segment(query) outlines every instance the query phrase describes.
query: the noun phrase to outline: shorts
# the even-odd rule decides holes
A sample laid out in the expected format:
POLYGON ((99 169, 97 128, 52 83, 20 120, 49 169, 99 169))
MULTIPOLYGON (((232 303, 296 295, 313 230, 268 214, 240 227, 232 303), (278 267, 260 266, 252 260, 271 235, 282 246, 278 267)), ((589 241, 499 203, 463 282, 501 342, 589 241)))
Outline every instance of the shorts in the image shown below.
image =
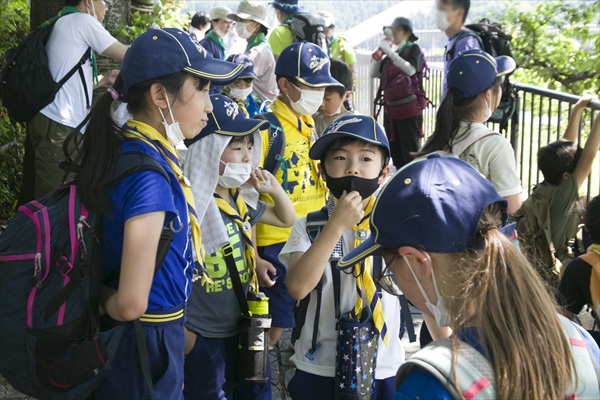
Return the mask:
MULTIPOLYGON (((333 400, 335 397, 334 389, 335 377, 327 377, 311 374, 301 370, 296 370, 294 375, 288 384, 287 388, 292 400, 333 400)), ((370 400, 383 400, 392 399, 395 393, 394 386, 394 376, 381 380, 375 380, 374 391, 370 400)))
MULTIPOLYGON (((158 399, 183 399, 184 353, 185 338, 183 328, 184 320, 183 313, 181 318, 173 321, 163 322, 141 322, 148 352, 150 373, 153 385, 153 398, 158 399)), ((125 329, 111 364, 111 368, 107 377, 94 392, 94 399, 139 399, 150 398, 149 389, 145 382, 140 360, 135 330, 133 323, 128 323, 125 329)), ((183 308, 178 307, 174 309, 148 313, 154 315, 170 314, 183 308)))
POLYGON ((272 327, 283 328, 293 328, 295 323, 292 309, 296 301, 288 294, 286 281, 287 267, 280 261, 278 256, 285 244, 286 243, 277 243, 272 245, 262 247, 258 247, 259 256, 263 259, 271 263, 276 269, 277 278, 274 285, 268 288, 262 286, 261 290, 269 299, 269 311, 272 317, 272 327))

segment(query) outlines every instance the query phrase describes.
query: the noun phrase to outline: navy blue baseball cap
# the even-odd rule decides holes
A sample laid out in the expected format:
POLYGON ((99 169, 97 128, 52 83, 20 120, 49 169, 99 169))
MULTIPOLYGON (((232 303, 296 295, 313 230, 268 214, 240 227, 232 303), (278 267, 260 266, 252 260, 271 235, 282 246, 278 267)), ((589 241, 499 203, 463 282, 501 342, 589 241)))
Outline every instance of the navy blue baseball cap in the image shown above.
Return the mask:
POLYGON ((388 140, 382 127, 373 117, 365 115, 355 115, 347 114, 337 119, 324 130, 321 136, 312 146, 309 152, 309 158, 316 160, 320 160, 323 156, 328 146, 332 144, 337 139, 344 137, 349 137, 364 141, 385 148, 388 159, 390 156, 390 149, 388 140))
POLYGON ((486 52, 478 49, 471 49, 459 53, 450 63, 448 67, 447 78, 448 87, 452 87, 458 89, 461 93, 455 94, 454 97, 459 100, 476 96, 490 87, 490 86, 497 77, 508 75, 516 69, 516 61, 510 57, 506 56, 493 57, 486 52))
POLYGON ((208 120, 207 124, 198 135, 191 139, 183 140, 187 147, 206 136, 214 133, 229 136, 245 136, 254 132, 258 129, 266 129, 269 125, 268 121, 246 118, 240 109, 236 101, 222 94, 214 94, 210 96, 213 107, 213 111, 208 116, 208 120))
POLYGON ((220 85, 225 85, 235 81, 243 69, 242 65, 216 59, 201 46, 192 40, 188 33, 174 28, 165 28, 161 29, 149 29, 134 40, 126 53, 120 68, 120 74, 124 84, 120 90, 120 99, 126 103, 128 90, 135 85, 149 80, 179 72, 185 72, 198 77, 203 78, 220 85))
POLYGON ((383 187, 375 202, 370 218, 371 235, 360 245, 343 257, 338 264, 339 269, 347 268, 382 249, 409 246, 433 253, 450 253, 481 249, 482 243, 477 237, 477 228, 483 212, 490 204, 499 203, 503 210, 502 226, 504 234, 511 235, 515 225, 504 226, 508 217, 507 202, 497 192, 493 185, 474 168, 467 163, 455 157, 443 157, 438 154, 431 154, 425 160, 413 162, 397 172, 383 187))
POLYGON ((254 72, 254 63, 251 58, 244 54, 236 54, 230 55, 227 59, 227 61, 243 65, 243 68, 240 74, 237 78, 238 79, 246 78, 257 79, 257 78, 254 72))
POLYGON ((296 42, 286 47, 280 54, 276 62, 275 71, 275 75, 294 78, 304 85, 315 88, 335 86, 344 86, 333 78, 330 73, 330 60, 326 53, 318 46, 310 42, 302 41, 296 42))

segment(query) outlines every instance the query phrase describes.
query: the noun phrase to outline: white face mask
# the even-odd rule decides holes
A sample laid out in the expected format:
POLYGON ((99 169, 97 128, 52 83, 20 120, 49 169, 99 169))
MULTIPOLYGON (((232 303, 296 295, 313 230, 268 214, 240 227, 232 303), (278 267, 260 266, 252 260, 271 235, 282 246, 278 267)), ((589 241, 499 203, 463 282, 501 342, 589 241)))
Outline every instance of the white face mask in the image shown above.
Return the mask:
POLYGON ((483 118, 483 122, 485 122, 491 117, 492 113, 492 111, 489 104, 488 104, 487 100, 484 99, 486 107, 483 118))
POLYGON ((425 300, 426 307, 427 307, 434 317, 437 324, 441 327, 446 327, 450 326, 450 315, 444 300, 439 291, 437 285, 434 272, 432 267, 431 273, 435 292, 438 300, 436 305, 432 304, 429 299, 416 275, 413 270, 406 256, 403 257, 413 276, 414 277, 418 287, 425 300))
POLYGON ((247 30, 247 27, 248 23, 239 21, 241 22, 236 22, 236 26, 235 28, 238 35, 240 37, 244 39, 247 39, 251 37, 252 33, 247 30))
POLYGON ((292 84, 301 94, 299 99, 295 102, 288 96, 291 106, 294 111, 300 115, 311 115, 317 112, 317 111, 323 102, 324 94, 324 90, 314 90, 302 89, 292 84))
POLYGON ((447 20, 448 14, 446 11, 438 10, 436 10, 435 21, 436 27, 441 30, 445 31, 449 28, 450 24, 451 23, 447 20))
POLYGON ((225 33, 218 28, 217 24, 215 24, 213 30, 220 38, 224 38, 222 37, 226 36, 226 33, 225 33))
MULTIPOLYGON (((158 108, 162 118, 163 119, 162 124, 165 130, 169 143, 175 147, 181 143, 185 138, 182 132, 178 122, 175 122, 170 105, 169 99, 167 95, 166 98, 169 113, 172 123, 168 124, 160 107, 158 108)), ((166 94, 166 88, 165 91, 166 94)))
POLYGON ((406 40, 402 40, 398 45, 398 49, 400 49, 407 43, 406 40))
POLYGON ((244 184, 250 177, 252 167, 250 163, 227 163, 222 160, 219 161, 226 165, 222 175, 219 176, 218 180, 218 184, 223 187, 228 188, 237 188, 244 184))
POLYGON ((244 89, 238 88, 230 88, 230 95, 235 98, 243 100, 247 98, 252 92, 253 91, 253 87, 252 86, 244 89))

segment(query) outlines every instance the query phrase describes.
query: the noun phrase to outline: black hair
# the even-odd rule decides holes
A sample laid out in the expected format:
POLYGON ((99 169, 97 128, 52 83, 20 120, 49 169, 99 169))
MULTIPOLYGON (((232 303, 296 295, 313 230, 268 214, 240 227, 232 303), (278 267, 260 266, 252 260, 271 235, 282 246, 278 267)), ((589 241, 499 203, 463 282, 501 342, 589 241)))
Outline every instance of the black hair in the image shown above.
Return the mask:
POLYGON ((297 78, 283 75, 276 75, 276 80, 278 88, 281 92, 281 88, 279 85, 279 80, 282 78, 284 78, 294 85, 298 86, 298 82, 297 78))
MULTIPOLYGON (((68 135, 63 145, 63 151, 69 163, 78 169, 75 179, 81 201, 89 210, 104 215, 110 215, 112 210, 112 204, 109 194, 110 182, 116 161, 119 154, 121 141, 125 139, 120 127, 116 125, 112 117, 113 99, 110 93, 106 92, 96 101, 88 115, 78 127, 68 135), (82 128, 87 124, 87 128, 84 135, 80 133, 82 128)), ((182 88, 186 80, 190 77, 196 80, 198 89, 205 89, 210 81, 193 77, 183 71, 139 83, 129 88, 127 96, 127 108, 130 113, 135 113, 147 108, 146 95, 152 84, 157 83, 163 85, 167 91, 178 99, 182 88)), ((113 89, 118 92, 122 86, 122 80, 120 74, 113 85, 113 89)))
POLYGON ((255 34, 258 34, 263 33, 266 37, 268 34, 269 29, 264 25, 259 23, 260 29, 259 27, 259 31, 255 34))
MULTIPOLYGON (((440 105, 437 112, 434 132, 428 139, 419 153, 415 154, 416 157, 436 151, 441 150, 448 146, 458 130, 460 121, 466 119, 472 119, 471 116, 477 106, 475 101, 480 94, 464 99, 456 99, 455 95, 462 94, 462 90, 449 86, 446 95, 440 105)), ((491 89, 498 90, 503 82, 503 77, 497 77, 488 88, 481 93, 491 89)))
POLYGON ((75 7, 79 5, 83 0, 65 0, 65 1, 64 5, 67 6, 75 7))
POLYGON ((442 0, 440 1, 444 4, 448 4, 452 5, 453 9, 455 9, 460 8, 464 10, 463 20, 463 24, 465 22, 470 9, 470 5, 471 1, 469 0, 442 0))
POLYGON ((340 94, 345 95, 345 91, 351 91, 353 86, 353 75, 351 70, 347 63, 339 59, 332 58, 330 61, 330 73, 332 77, 344 86, 343 90, 340 86, 334 86, 326 88, 331 90, 338 89, 340 90, 340 94))
POLYGON ((246 135, 240 136, 232 136, 231 141, 230 139, 229 145, 236 143, 248 143, 253 146, 254 144, 254 133, 256 132, 250 132, 252 133, 246 135))
POLYGON ((539 149, 537 154, 538 160, 538 168, 542 173, 546 182, 552 185, 556 185, 560 184, 564 173, 573 173, 581 156, 582 149, 573 142, 564 140, 560 140, 551 143, 539 149))
POLYGON ((382 159, 382 169, 388 165, 389 161, 388 153, 386 149, 382 146, 367 142, 364 140, 352 137, 340 137, 329 144, 325 149, 320 160, 321 163, 324 167, 327 156, 333 148, 340 148, 358 143, 362 144, 366 144, 375 148, 376 148, 382 159))
POLYGON ((210 23, 210 18, 208 13, 204 11, 199 11, 192 16, 191 21, 191 26, 196 27, 194 28, 200 29, 210 23))
POLYGON ((584 218, 585 226, 591 237, 592 243, 596 244, 600 244, 600 196, 597 196, 589 202, 587 206, 586 213, 584 218))

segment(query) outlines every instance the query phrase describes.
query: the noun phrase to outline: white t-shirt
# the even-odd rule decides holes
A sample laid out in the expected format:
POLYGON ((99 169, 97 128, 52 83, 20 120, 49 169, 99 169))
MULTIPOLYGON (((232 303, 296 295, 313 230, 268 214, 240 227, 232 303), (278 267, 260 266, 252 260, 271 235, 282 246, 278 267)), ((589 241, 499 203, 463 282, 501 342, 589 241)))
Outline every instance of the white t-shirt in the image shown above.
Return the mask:
MULTIPOLYGON (((63 16, 56 21, 46 47, 49 60, 49 69, 55 81, 59 81, 77 64, 89 47, 97 54, 102 53, 116 41, 98 21, 95 17, 85 13, 74 13, 63 16)), ((76 127, 86 116, 88 111, 84 89, 79 72, 75 72, 71 78, 64 84, 58 92, 54 101, 41 110, 42 114, 54 121, 70 127, 76 127)), ((91 102, 93 86, 93 73, 91 59, 82 66, 89 97, 91 102)))
MULTIPOLYGON (((518 194, 522 192, 521 183, 517 173, 515 157, 513 149, 510 143, 506 138, 499 134, 492 134, 477 141, 460 154, 459 158, 469 163, 490 181, 502 197, 518 194)), ((459 141, 469 128, 469 133, 477 129, 484 129, 490 131, 485 125, 478 123, 472 123, 460 122, 459 128, 455 140, 459 141)))
MULTIPOLYGON (((316 290, 312 290, 305 322, 300 335, 294 346, 294 355, 289 359, 295 364, 297 369, 316 375, 328 377, 335 377, 336 342, 338 337, 338 332, 335 328, 336 323, 335 314, 334 293, 331 267, 328 263, 323 277, 322 302, 318 330, 317 342, 322 345, 312 361, 304 356, 312 346, 312 340, 317 298, 316 290)), ((400 321, 400 306, 398 298, 383 291, 381 300, 386 324, 388 331, 388 342, 387 346, 379 339, 375 379, 382 380, 396 375, 398 368, 405 360, 405 353, 399 339, 400 321)), ((292 253, 299 252, 305 252, 311 245, 310 239, 306 231, 306 216, 297 220, 293 227, 289 238, 278 257, 287 266, 292 253)), ((340 276, 340 313, 346 313, 353 309, 356 301, 356 285, 354 276, 341 271, 340 276)), ((345 255, 354 245, 354 235, 352 230, 346 230, 342 236, 342 249, 345 255)))

